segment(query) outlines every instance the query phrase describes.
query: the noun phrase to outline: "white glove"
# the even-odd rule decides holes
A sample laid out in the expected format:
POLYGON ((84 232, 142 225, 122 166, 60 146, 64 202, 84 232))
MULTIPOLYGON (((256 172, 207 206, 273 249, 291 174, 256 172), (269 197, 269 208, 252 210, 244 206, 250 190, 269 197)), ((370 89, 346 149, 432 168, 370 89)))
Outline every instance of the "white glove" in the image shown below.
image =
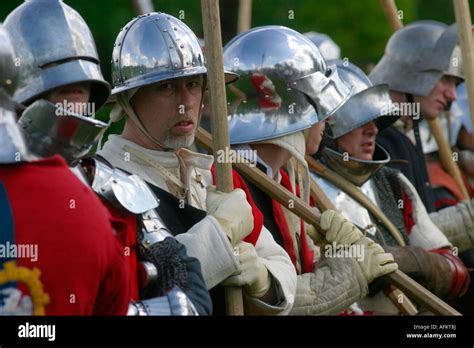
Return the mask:
POLYGON ((259 298, 263 297, 268 291, 271 285, 271 277, 266 267, 261 259, 258 255, 253 245, 245 242, 242 242, 238 245, 239 255, 238 255, 240 263, 238 270, 231 276, 222 282, 222 285, 227 286, 235 286, 239 287, 243 286, 248 295, 252 297, 259 298))
POLYGON ((337 244, 347 245, 351 245, 362 238, 363 236, 362 232, 354 225, 338 213, 332 210, 327 210, 322 213, 320 222, 320 226, 322 230, 326 231, 325 239, 330 243, 334 242, 337 244))
POLYGON ((353 245, 358 245, 362 246, 363 257, 359 258, 356 258, 361 269, 369 284, 376 278, 393 272, 398 269, 398 264, 394 260, 393 255, 385 252, 383 248, 368 237, 363 237, 353 245))
POLYGON ((206 199, 207 213, 215 217, 220 224, 234 247, 253 231, 254 221, 251 207, 248 202, 244 191, 240 189, 236 189, 230 193, 226 193, 218 191, 213 187, 209 186, 207 189, 207 195, 206 199))

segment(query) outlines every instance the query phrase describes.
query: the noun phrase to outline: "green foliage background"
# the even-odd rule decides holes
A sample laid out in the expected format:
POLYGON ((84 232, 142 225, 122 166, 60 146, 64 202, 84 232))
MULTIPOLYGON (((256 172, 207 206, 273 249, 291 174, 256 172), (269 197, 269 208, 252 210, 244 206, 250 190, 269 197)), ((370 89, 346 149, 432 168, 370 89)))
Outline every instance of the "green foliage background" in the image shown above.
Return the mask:
MULTIPOLYGON (((341 48, 342 56, 347 57, 353 62, 364 68, 371 63, 376 63, 383 54, 385 44, 391 32, 378 0, 253 0, 252 26, 273 25, 284 25, 301 32, 316 31, 328 34, 341 48)), ((64 0, 81 14, 89 25, 95 38, 101 60, 102 71, 106 79, 110 81, 110 59, 114 40, 119 31, 135 14, 130 0, 64 0)), ((402 12, 404 24, 417 20, 426 19, 437 20, 449 24, 455 21, 451 0, 396 0, 397 7, 402 12)), ((202 37, 202 23, 199 0, 153 0, 155 10, 165 12, 183 19, 198 36, 202 37)), ((220 0, 223 43, 228 42, 236 33, 238 0, 220 0)), ((0 0, 0 21, 3 21, 12 10, 23 2, 22 0, 0 0)), ((101 110, 99 117, 106 118, 107 110, 101 110)), ((474 11, 474 0, 471 0, 471 7, 474 11)))

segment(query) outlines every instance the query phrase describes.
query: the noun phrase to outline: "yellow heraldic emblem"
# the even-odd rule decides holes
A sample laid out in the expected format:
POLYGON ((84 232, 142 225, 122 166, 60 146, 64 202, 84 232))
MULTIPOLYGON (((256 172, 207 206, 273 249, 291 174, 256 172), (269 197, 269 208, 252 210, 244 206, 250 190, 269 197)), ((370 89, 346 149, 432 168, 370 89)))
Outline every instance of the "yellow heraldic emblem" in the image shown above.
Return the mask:
POLYGON ((40 280, 41 272, 38 268, 35 267, 31 269, 24 267, 17 267, 16 261, 11 261, 4 263, 4 269, 0 271, 0 285, 13 281, 25 283, 30 293, 33 307, 33 315, 39 315, 37 316, 45 315, 45 307, 50 301, 49 295, 44 292, 43 285, 40 280))

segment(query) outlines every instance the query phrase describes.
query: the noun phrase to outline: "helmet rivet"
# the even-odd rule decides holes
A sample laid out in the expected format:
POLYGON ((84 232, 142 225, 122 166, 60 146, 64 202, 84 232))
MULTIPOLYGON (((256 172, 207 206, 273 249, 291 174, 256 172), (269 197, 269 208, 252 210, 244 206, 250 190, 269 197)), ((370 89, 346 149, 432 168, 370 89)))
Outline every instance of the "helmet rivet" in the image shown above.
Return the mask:
POLYGON ((121 46, 121 43, 116 44, 119 46, 121 46))
POLYGON ((176 31, 177 31, 177 27, 172 28, 176 31))
POLYGON ((170 44, 169 48, 172 49, 175 47, 171 45, 170 44))
POLYGON ((184 48, 184 44, 182 44, 181 43, 180 48, 184 48))
POLYGON ((148 13, 147 16, 150 16, 150 13, 148 13))
POLYGON ((178 64, 176 63, 173 65, 176 67, 178 67, 178 64))
POLYGON ((163 29, 163 32, 167 32, 167 29, 163 29))

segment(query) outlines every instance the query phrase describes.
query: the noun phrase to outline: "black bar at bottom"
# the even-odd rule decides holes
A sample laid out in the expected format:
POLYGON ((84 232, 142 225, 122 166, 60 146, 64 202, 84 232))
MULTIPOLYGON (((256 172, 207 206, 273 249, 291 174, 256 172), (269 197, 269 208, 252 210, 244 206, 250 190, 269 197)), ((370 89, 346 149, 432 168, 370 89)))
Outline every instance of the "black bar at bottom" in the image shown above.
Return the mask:
POLYGON ((0 346, 4 348, 16 344, 47 344, 51 343, 74 344, 175 344, 179 343, 198 344, 217 344, 246 342, 254 344, 263 344, 276 343, 293 345, 297 343, 307 343, 312 345, 325 344, 380 344, 447 345, 451 346, 460 344, 474 346, 474 317, 441 317, 437 316, 409 317, 375 317, 333 316, 331 317, 0 317, 0 346))

